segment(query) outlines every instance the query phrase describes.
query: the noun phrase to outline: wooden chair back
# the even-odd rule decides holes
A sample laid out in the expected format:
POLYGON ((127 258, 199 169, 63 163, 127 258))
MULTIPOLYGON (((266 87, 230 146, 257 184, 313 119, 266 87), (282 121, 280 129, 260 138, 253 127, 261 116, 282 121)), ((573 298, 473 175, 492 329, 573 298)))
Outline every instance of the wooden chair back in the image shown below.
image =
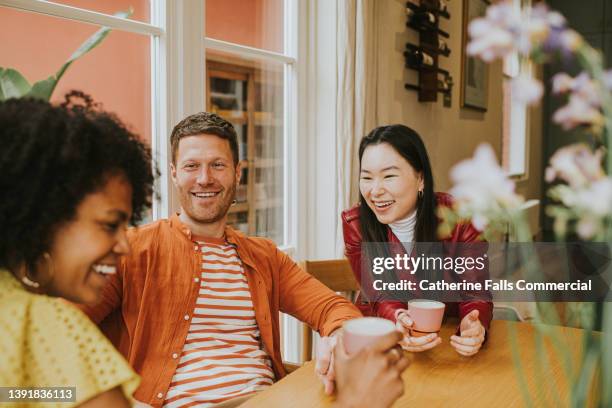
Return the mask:
MULTIPOLYGON (((327 260, 303 261, 300 266, 307 272, 335 292, 357 292, 360 286, 354 276, 351 266, 347 259, 335 259, 333 260, 327 260)), ((312 330, 307 324, 303 324, 303 343, 301 353, 301 358, 302 362, 310 361, 312 358, 313 334, 312 330)))

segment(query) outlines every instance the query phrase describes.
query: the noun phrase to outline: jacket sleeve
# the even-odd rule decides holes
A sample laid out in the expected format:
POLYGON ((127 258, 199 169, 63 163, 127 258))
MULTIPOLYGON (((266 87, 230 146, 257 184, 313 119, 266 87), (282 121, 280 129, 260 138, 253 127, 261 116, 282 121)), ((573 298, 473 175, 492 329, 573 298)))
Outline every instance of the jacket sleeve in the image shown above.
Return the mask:
POLYGON ((306 323, 313 329, 319 332, 320 336, 327 336, 336 329, 340 327, 344 321, 362 316, 358 309, 349 301, 338 295, 319 281, 300 268, 288 255, 276 248, 276 257, 278 261, 280 310, 293 316, 306 323))
MULTIPOLYGON (((362 279, 361 266, 361 258, 362 250, 361 245, 362 241, 361 234, 357 220, 354 214, 349 215, 351 210, 342 212, 342 223, 345 248, 345 255, 348 259, 355 277, 362 288, 366 285, 373 284, 369 278, 362 279)), ((406 309, 405 302, 391 300, 377 299, 372 302, 366 302, 361 295, 355 304, 364 315, 381 317, 395 322, 395 311, 399 309, 406 309)))
POLYGON ((116 275, 111 275, 107 277, 108 281, 106 286, 104 287, 101 301, 94 305, 76 304, 74 305, 83 312, 97 325, 98 325, 109 315, 114 311, 121 306, 122 301, 123 283, 123 272, 125 269, 125 258, 120 261, 116 275))
MULTIPOLYGON (((475 293, 470 292, 462 294, 464 299, 458 306, 459 318, 461 319, 472 311, 479 310, 479 320, 488 332, 492 318, 493 308, 492 298, 490 292, 483 290, 475 293)), ((482 254, 486 249, 486 242, 482 240, 480 232, 472 225, 469 223, 458 225, 453 233, 452 241, 460 243, 482 243, 483 247, 475 249, 472 256, 477 256, 482 254)), ((473 270, 467 271, 462 278, 470 277, 469 280, 478 281, 484 286, 484 280, 488 279, 489 275, 488 268, 488 262, 486 262, 486 268, 480 272, 473 270)), ((471 250, 467 245, 465 251, 471 250)))

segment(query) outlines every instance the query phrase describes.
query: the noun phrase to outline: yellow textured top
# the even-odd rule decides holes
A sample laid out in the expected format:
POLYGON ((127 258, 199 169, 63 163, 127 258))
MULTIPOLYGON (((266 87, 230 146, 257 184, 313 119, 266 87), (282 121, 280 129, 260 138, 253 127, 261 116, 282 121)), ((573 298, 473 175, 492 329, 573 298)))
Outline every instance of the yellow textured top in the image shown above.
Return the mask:
POLYGON ((0 269, 0 387, 76 387, 76 402, 64 403, 42 402, 15 403, 0 402, 0 407, 14 406, 23 407, 67 407, 76 406, 101 393, 121 385, 125 395, 130 398, 140 382, 139 377, 94 324, 80 311, 62 299, 31 293, 25 290, 10 272, 0 269))

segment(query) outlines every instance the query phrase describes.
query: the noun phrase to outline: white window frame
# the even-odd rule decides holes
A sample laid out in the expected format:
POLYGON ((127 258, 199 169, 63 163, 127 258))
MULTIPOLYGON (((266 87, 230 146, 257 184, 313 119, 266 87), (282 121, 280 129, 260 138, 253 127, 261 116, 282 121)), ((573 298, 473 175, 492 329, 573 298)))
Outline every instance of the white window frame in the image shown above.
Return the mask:
MULTIPOLYGON (((295 253, 297 242, 297 215, 295 211, 297 178, 297 172, 295 166, 297 162, 297 151, 296 147, 297 133, 297 101, 298 61, 297 57, 298 23, 298 0, 284 0, 283 30, 284 40, 284 52, 281 53, 243 45, 203 36, 204 60, 206 55, 206 50, 211 50, 229 53, 238 57, 261 62, 272 62, 283 64, 284 68, 283 105, 283 122, 284 158, 283 167, 284 171, 283 224, 284 229, 282 249, 291 255, 295 253)), ((203 0, 205 9, 206 0, 203 0)))
MULTIPOLYGON (((298 71, 298 17, 305 7, 297 0, 284 0, 284 53, 279 53, 205 37, 205 0, 150 0, 150 23, 124 19, 98 12, 43 0, 0 0, 0 5, 11 8, 99 26, 106 26, 118 31, 129 32, 149 36, 151 40, 150 58, 151 70, 151 147, 161 175, 155 183, 159 195, 153 203, 152 214, 154 220, 167 217, 180 207, 172 185, 169 169, 171 154, 169 135, 172 127, 187 115, 205 110, 206 49, 228 52, 237 56, 264 62, 269 61, 282 63, 284 67, 284 179, 284 204, 283 209, 284 245, 280 248, 290 254, 294 254, 303 234, 298 234, 298 211, 305 210, 298 206, 298 175, 302 169, 297 169, 298 157, 298 71)), ((297 361, 300 342, 298 321, 283 315, 283 349, 286 359, 297 361)))
MULTIPOLYGON (((515 178, 523 178, 528 176, 528 159, 529 155, 528 134, 529 127, 528 106, 521 102, 515 100, 511 93, 510 107, 510 111, 503 113, 509 115, 508 119, 509 125, 509 140, 507 146, 508 150, 507 155, 507 163, 503 163, 508 175, 515 178)), ((516 52, 504 59, 503 71, 504 79, 509 80, 520 77, 531 77, 533 74, 533 69, 530 61, 522 57, 516 52)), ((522 4, 530 4, 531 0, 513 0, 513 6, 520 11, 522 4)))
MULTIPOLYGON (((297 0, 284 0, 283 30, 284 42, 284 52, 280 53, 238 44, 203 36, 204 62, 206 50, 211 50, 229 53, 242 58, 263 62, 273 62, 283 64, 284 68, 283 73, 284 79, 283 94, 283 138, 284 142, 283 163, 284 174, 283 221, 284 232, 282 250, 291 255, 296 255, 296 249, 300 244, 300 236, 298 232, 298 204, 298 178, 299 170, 295 163, 299 163, 298 156, 298 82, 300 67, 298 63, 298 32, 300 25, 298 24, 299 8, 304 6, 297 0)), ((290 316, 281 314, 281 323, 282 331, 281 336, 283 356, 285 360, 296 362, 299 360, 299 352, 301 348, 300 323, 290 316)))

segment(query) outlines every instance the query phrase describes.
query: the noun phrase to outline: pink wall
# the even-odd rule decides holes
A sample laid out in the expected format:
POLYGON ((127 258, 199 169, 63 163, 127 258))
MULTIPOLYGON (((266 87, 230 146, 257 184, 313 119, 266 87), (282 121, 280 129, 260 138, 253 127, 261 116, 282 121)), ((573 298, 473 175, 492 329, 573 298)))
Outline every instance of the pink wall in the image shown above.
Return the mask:
POLYGON ((269 50, 279 52, 283 52, 283 29, 282 25, 283 11, 283 0, 206 0, 206 36, 217 39, 269 50))
MULTIPOLYGON (((61 101, 64 94, 71 89, 79 89, 89 94, 107 110, 115 113, 134 131, 146 140, 151 139, 150 112, 150 41, 148 37, 130 33, 118 32, 111 32, 99 46, 75 62, 68 70, 60 81, 52 97, 53 102, 61 101)), ((0 7, 0 66, 14 68, 19 71, 32 83, 54 74, 78 46, 99 28, 92 25, 74 22, 57 18, 0 7)), ((144 19, 148 14, 148 0, 105 0, 104 5, 108 12, 126 10, 131 3, 135 10, 135 18, 144 19)), ((62 2, 85 8, 93 2, 85 0, 66 0, 62 2)))
MULTIPOLYGON (((129 126, 146 140, 151 140, 150 83, 150 41, 148 36, 115 31, 110 33, 102 44, 73 64, 61 80, 52 97, 52 101, 57 102, 63 100, 62 96, 71 89, 79 89, 89 94, 107 110, 115 113, 129 126)), ((0 66, 18 69, 32 83, 54 74, 78 46, 97 30, 95 26, 7 8, 0 6, 0 66)), ((206 0, 206 32, 209 37, 279 52, 283 51, 283 0, 206 0)), ((58 0, 56 2, 110 14, 134 7, 133 19, 143 21, 149 20, 149 0, 58 0)))

